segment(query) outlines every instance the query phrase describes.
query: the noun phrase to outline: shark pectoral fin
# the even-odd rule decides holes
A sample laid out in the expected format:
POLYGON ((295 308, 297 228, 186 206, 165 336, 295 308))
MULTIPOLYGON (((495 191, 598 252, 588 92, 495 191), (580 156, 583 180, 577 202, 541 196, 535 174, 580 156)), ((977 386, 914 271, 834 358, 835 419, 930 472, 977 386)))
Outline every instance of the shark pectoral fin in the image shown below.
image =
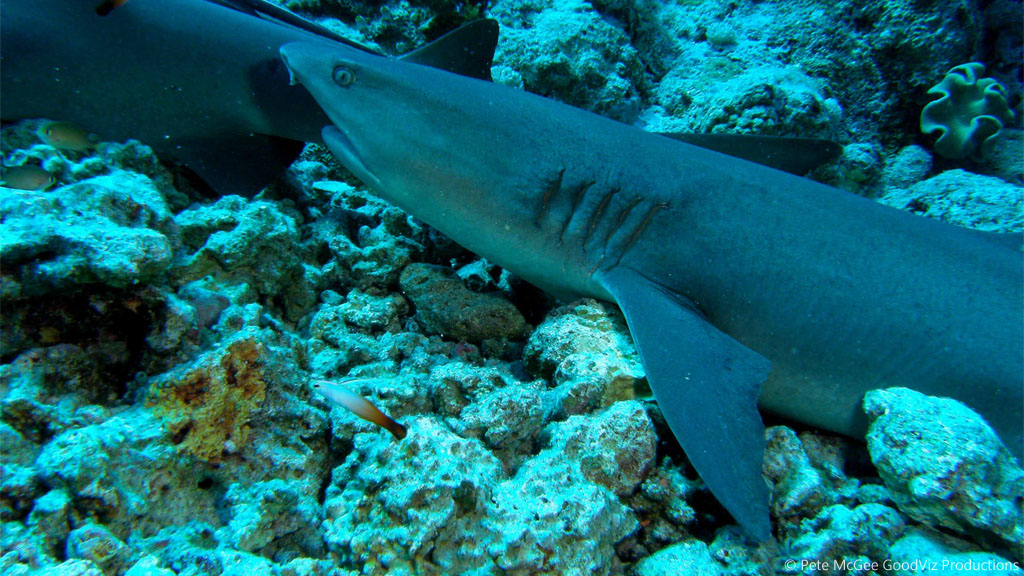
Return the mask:
POLYGON ((155 146, 158 154, 166 153, 190 168, 221 195, 235 194, 251 197, 275 180, 301 153, 304 143, 260 134, 239 137, 212 138, 182 142, 178 146, 163 148, 155 146))
POLYGON ((687 300, 631 270, 616 268, 600 279, 623 311, 657 402, 669 426, 690 460, 713 494, 748 534, 762 541, 770 539, 769 490, 761 473, 765 447, 764 429, 757 406, 760 388, 770 369, 769 361, 717 329, 687 300))

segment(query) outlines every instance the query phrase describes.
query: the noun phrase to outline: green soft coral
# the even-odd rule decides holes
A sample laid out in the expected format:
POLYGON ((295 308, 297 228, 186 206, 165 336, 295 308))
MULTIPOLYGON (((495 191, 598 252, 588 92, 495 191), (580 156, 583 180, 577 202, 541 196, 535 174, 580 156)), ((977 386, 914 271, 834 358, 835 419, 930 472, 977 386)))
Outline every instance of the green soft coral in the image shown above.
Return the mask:
POLYGON ((968 63, 952 68, 940 83, 928 90, 928 95, 936 95, 940 97, 926 105, 921 114, 921 129, 924 134, 940 133, 933 149, 942 156, 957 159, 969 157, 978 161, 989 152, 1003 126, 1013 121, 1014 115, 1008 106, 1005 88, 994 79, 982 77, 986 68, 981 63, 968 63))

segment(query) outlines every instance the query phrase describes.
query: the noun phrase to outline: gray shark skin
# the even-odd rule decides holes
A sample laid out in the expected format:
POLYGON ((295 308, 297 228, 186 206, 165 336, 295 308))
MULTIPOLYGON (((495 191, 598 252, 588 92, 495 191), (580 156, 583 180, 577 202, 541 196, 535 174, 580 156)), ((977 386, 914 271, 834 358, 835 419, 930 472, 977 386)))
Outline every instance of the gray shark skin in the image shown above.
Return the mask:
MULTIPOLYGON (((296 41, 320 42, 327 46, 345 45, 343 39, 278 7, 259 0, 212 1, 200 0, 130 0, 103 17, 95 13, 99 0, 4 0, 0 28, 2 64, 0 68, 0 113, 5 120, 43 117, 71 122, 108 140, 137 139, 152 147, 160 156, 183 162, 221 193, 253 194, 268 183, 297 156, 305 142, 319 141, 321 127, 329 121, 305 90, 288 86, 288 75, 277 56, 280 45, 296 41)), ((467 65, 488 76, 497 33, 496 24, 480 20, 461 33, 403 57, 432 65, 434 58, 453 71, 467 65)))
MULTIPOLYGON (((305 142, 320 142, 320 128, 330 121, 303 88, 288 88, 288 76, 278 56, 279 47, 287 42, 310 41, 374 52, 264 0, 131 0, 100 16, 97 12, 98 0, 4 0, 0 29, 0 85, 0 112, 4 120, 44 117, 71 122, 108 140, 137 139, 152 147, 162 158, 183 162, 220 193, 253 194, 274 179, 297 156, 305 142)), ((824 140, 681 134, 674 137, 802 174, 838 155, 838 146, 824 140)), ((398 59, 488 80, 498 32, 496 22, 478 19, 398 59)))
POLYGON ((298 42, 280 51, 291 73, 318 101, 334 125, 324 127, 323 138, 339 160, 377 193, 435 227, 473 251, 562 298, 592 297, 617 303, 623 311, 656 398, 676 438, 712 492, 752 537, 770 538, 769 491, 761 474, 765 434, 757 408, 853 437, 866 429, 860 405, 866 390, 902 386, 963 401, 986 417, 1015 454, 1021 455, 1024 399, 1024 278, 1020 236, 1003 237, 960 228, 889 208, 825 185, 640 130, 524 92, 349 50, 298 42))

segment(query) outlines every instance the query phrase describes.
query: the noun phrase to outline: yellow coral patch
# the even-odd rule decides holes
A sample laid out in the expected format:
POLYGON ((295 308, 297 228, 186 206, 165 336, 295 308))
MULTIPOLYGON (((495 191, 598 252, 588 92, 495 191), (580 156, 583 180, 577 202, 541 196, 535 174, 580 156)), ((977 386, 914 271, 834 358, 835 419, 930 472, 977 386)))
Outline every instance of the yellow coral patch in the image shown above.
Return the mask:
POLYGON ((206 354, 184 369, 174 371, 162 377, 151 385, 146 404, 162 417, 180 449, 204 461, 215 463, 222 459, 228 442, 240 447, 248 443, 251 432, 250 422, 266 397, 266 383, 264 378, 263 345, 251 338, 232 341, 227 347, 206 354))

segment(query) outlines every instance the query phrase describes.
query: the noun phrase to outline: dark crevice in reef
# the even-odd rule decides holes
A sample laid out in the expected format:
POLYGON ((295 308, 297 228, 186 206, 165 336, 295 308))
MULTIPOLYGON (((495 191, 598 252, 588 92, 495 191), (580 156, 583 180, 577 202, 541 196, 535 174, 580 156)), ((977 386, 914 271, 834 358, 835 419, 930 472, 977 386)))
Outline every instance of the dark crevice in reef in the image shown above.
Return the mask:
POLYGON ((18 360, 25 363, 23 369, 44 370, 43 382, 57 394, 84 390, 91 401, 105 405, 123 399, 128 392, 129 384, 143 367, 148 348, 146 338, 165 313, 163 300, 150 289, 116 289, 100 287, 87 290, 70 290, 41 297, 4 302, 3 321, 0 331, 2 354, 0 361, 8 363, 18 360))

